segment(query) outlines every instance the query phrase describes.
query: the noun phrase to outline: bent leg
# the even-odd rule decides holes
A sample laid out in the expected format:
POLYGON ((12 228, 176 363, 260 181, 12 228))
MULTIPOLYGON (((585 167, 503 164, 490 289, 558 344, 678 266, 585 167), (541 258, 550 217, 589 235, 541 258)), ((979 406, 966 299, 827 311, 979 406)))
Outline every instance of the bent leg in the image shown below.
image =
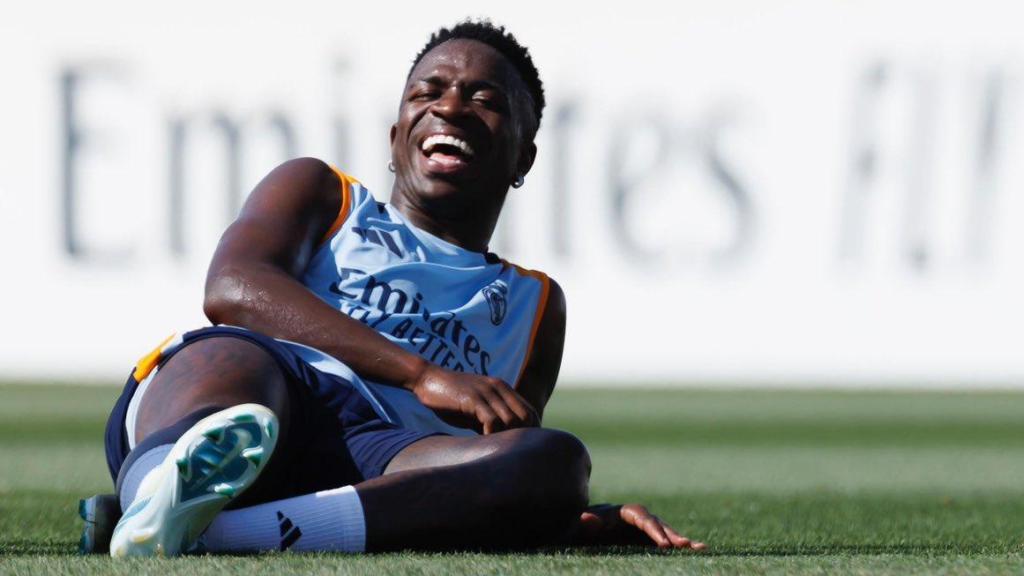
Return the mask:
MULTIPOLYGON (((204 409, 209 412, 249 403, 264 405, 276 414, 280 428, 277 453, 286 452, 290 424, 290 403, 287 382, 279 366, 271 355, 254 343, 230 336, 205 338, 189 344, 167 360, 154 377, 141 400, 135 424, 136 439, 140 444, 151 435, 172 426, 204 409)), ((279 455, 271 459, 254 485, 232 503, 232 507, 243 506, 275 498, 275 490, 286 470, 286 457, 279 455)))
POLYGON ((572 435, 557 430, 526 428, 472 438, 430 437, 411 445, 393 459, 386 475, 355 485, 364 507, 368 550, 482 548, 515 548, 557 543, 566 535, 587 504, 590 460, 584 445, 572 435))
POLYGON ((575 525, 587 501, 589 458, 581 442, 569 434, 551 430, 525 429, 472 438, 430 437, 412 444, 402 452, 404 464, 418 463, 449 463, 432 467, 403 469, 351 486, 281 500, 219 514, 204 537, 204 545, 212 552, 250 552, 273 550, 362 552, 408 549, 432 550, 518 548, 563 543, 571 527, 575 525))
MULTIPOLYGON (((390 461, 385 475, 355 485, 358 506, 364 510, 359 522, 364 520, 367 550, 521 547, 557 543, 586 507, 590 462, 585 448, 575 437, 555 430, 521 429, 472 438, 428 437, 409 445, 390 461)), ((290 405, 288 382, 274 358, 257 345, 232 337, 215 337, 191 343, 165 362, 142 398, 136 423, 136 437, 140 441, 202 408, 220 408, 245 403, 264 404, 280 416, 282 428, 277 451, 256 483, 242 497, 249 513, 267 507, 251 505, 281 498, 276 475, 288 473, 287 460, 290 405)), ((269 512, 273 537, 258 540, 282 547, 292 541, 278 538, 279 528, 285 535, 298 533, 283 529, 291 522, 303 526, 297 515, 287 519, 279 508, 269 512)), ((303 501, 301 510, 316 510, 321 503, 303 501)), ((224 552, 231 550, 232 532, 226 531, 224 552)), ((337 521, 320 515, 313 523, 337 521)), ((303 529, 311 537, 314 523, 303 529)))
POLYGON ((508 449, 512 436, 498 433, 484 436, 457 437, 440 435, 427 437, 412 444, 401 451, 391 460, 385 470, 385 475, 412 470, 469 463, 508 449))
POLYGON ((151 433, 171 425, 186 416, 200 409, 213 407, 224 408, 245 403, 257 403, 270 408, 281 419, 287 419, 289 404, 285 378, 275 360, 256 344, 235 337, 213 337, 191 343, 169 359, 154 377, 140 403, 136 424, 136 438, 138 443, 151 433))

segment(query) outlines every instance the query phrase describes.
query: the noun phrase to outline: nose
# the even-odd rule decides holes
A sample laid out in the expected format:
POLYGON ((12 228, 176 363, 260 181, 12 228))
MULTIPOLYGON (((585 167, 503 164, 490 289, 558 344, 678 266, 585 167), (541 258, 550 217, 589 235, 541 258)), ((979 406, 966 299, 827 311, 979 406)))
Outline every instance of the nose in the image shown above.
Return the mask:
POLYGON ((443 91, 431 108, 432 113, 444 119, 449 120, 456 118, 463 115, 467 109, 462 96, 462 91, 459 86, 454 85, 443 91))

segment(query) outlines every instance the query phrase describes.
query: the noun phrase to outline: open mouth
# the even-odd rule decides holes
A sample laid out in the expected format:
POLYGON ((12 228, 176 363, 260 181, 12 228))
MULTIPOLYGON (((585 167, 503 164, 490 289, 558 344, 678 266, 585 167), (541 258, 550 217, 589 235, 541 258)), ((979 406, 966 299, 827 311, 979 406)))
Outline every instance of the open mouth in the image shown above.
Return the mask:
POLYGON ((476 155, 475 149, 466 141, 453 135, 435 134, 426 138, 421 145, 421 151, 428 160, 443 172, 455 172, 469 166, 476 155))

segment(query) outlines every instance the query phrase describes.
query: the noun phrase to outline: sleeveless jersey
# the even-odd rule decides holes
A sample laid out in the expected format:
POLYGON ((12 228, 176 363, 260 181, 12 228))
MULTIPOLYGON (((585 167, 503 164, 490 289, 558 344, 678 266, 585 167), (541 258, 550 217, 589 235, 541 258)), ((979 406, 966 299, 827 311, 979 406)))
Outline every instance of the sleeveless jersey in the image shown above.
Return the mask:
MULTIPOLYGON (((339 215, 311 259, 300 281, 329 305, 368 326, 402 348, 446 369, 496 377, 516 387, 527 362, 547 299, 549 280, 543 273, 526 270, 491 255, 469 251, 413 226, 394 206, 377 202, 366 188, 350 177, 336 170, 341 180, 342 206, 339 215)), ((356 384, 386 419, 407 427, 454 432, 420 403, 410 391, 364 380, 356 384)), ((311 347, 285 342, 318 369, 360 381, 344 364, 311 347)))

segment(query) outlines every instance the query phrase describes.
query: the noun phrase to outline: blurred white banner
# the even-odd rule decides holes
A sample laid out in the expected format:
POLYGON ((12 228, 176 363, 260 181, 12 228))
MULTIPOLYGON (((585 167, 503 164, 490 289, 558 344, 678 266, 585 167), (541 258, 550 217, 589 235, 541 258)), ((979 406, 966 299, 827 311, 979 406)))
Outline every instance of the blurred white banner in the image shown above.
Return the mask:
POLYGON ((121 379, 136 359, 173 331, 200 326, 203 276, 215 242, 251 187, 275 164, 292 156, 318 156, 361 178, 382 200, 389 194, 387 135, 409 64, 432 30, 467 16, 487 15, 509 27, 532 51, 546 83, 549 105, 538 141, 539 159, 524 188, 513 193, 493 250, 527 267, 545 270, 562 283, 570 306, 563 380, 582 383, 1024 386, 1024 354, 1018 341, 1024 289, 1024 39, 1016 3, 746 1, 652 2, 614 4, 448 2, 437 6, 308 2, 264 4, 186 1, 160 5, 126 2, 34 3, 8 9, 0 24, 0 247, 6 267, 1 313, 0 378, 121 379))

